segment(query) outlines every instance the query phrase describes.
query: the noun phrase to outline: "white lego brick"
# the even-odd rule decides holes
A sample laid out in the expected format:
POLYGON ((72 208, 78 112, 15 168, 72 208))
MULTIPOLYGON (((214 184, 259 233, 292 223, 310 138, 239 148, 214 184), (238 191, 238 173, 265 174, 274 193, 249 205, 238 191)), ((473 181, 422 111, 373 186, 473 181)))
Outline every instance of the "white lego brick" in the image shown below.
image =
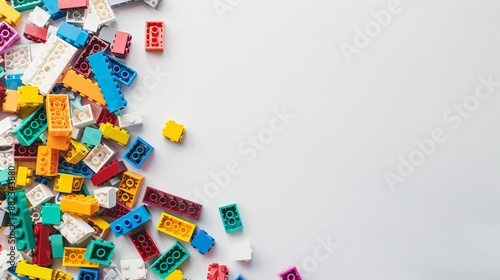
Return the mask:
POLYGON ((74 109, 73 114, 73 126, 77 127, 78 128, 84 128, 91 125, 95 124, 95 121, 93 117, 92 109, 90 104, 88 104, 83 106, 83 111, 82 111, 78 109, 74 109))
POLYGON ((10 273, 11 272, 5 271, 3 275, 0 276, 0 280, 19 280, 19 278, 10 273))
POLYGON ((99 25, 104 25, 112 22, 116 20, 116 19, 109 3, 107 0, 89 0, 89 5, 92 10, 92 12, 96 15, 99 25))
POLYGON ((23 258, 19 251, 15 250, 14 251, 10 250, 4 250, 0 251, 0 273, 6 272, 11 265, 10 263, 11 259, 12 258, 15 263, 19 262, 19 261, 23 260, 23 258))
POLYGON ((109 0, 110 6, 113 8, 121 5, 130 3, 138 1, 136 0, 109 0))
POLYGON ((9 116, 11 123, 13 129, 14 129, 18 126, 19 126, 23 119, 14 114, 9 116))
POLYGON ((128 280, 139 280, 146 279, 147 275, 147 270, 145 266, 144 261, 141 259, 131 259, 127 260, 122 260, 120 261, 121 265, 121 271, 124 277, 128 280))
POLYGON ((94 198, 96 198, 100 207, 109 208, 116 206, 116 193, 119 190, 113 187, 99 187, 101 188, 96 188, 94 191, 94 198))
POLYGON ((50 14, 43 9, 37 6, 37 8, 36 6, 32 12, 31 11, 28 17, 28 20, 34 24, 40 27, 45 27, 45 26, 48 22, 50 18, 50 14))
POLYGON ((28 192, 26 193, 26 197, 33 207, 36 207, 41 205, 49 201, 52 197, 53 199, 54 195, 51 189, 47 185, 41 184, 39 184, 34 187, 28 192))
POLYGON ((72 131, 71 138, 79 141, 81 139, 83 135, 84 129, 76 128, 77 127, 72 127, 72 131))
POLYGON ((115 263, 111 261, 110 265, 107 267, 103 269, 104 273, 104 275, 103 280, 125 280, 125 277, 121 274, 117 268, 115 263))
POLYGON ((57 33, 58 27, 52 26, 54 25, 50 25, 46 28, 48 29, 47 35, 47 39, 52 35, 56 35, 57 37, 57 33))
POLYGON ((5 136, 11 133, 13 129, 13 126, 10 118, 8 116, 0 121, 0 135, 5 136))
POLYGON ((32 221, 32 222, 37 223, 37 222, 41 222, 41 208, 37 207, 32 207, 28 210, 30 210, 30 217, 32 221))
POLYGON ((96 34, 99 29, 99 23, 97 17, 90 7, 86 10, 86 11, 84 24, 82 28, 86 31, 92 34, 96 34))
POLYGON ((108 26, 103 26, 99 33, 99 35, 98 37, 102 40, 110 44, 114 41, 115 35, 118 30, 108 26))
POLYGON ((66 18, 66 22, 77 25, 83 25, 85 21, 86 9, 81 8, 79 9, 72 9, 67 11, 66 18))
POLYGON ((73 244, 77 244, 81 243, 89 237, 94 233, 94 229, 89 225, 80 217, 74 214, 64 213, 62 217, 62 221, 60 225, 54 225, 54 228, 60 231, 60 232, 66 239, 69 243, 73 244))
POLYGON ((3 55, 4 59, 4 64, 7 74, 20 74, 24 72, 28 67, 32 60, 31 52, 29 45, 17 45, 19 46, 14 46, 6 50, 3 55))
POLYGON ((45 43, 42 51, 38 56, 34 58, 32 62, 27 69, 21 79, 25 85, 38 86, 43 96, 50 92, 57 81, 62 72, 66 68, 76 52, 77 49, 56 36, 52 34, 45 43))
POLYGON ((106 144, 102 143, 101 144, 93 148, 83 160, 84 163, 95 172, 97 173, 106 163, 108 163, 111 158, 115 153, 115 151, 110 148, 106 145, 106 144))
POLYGON ((120 116, 118 116, 119 127, 122 128, 126 128, 135 126, 142 125, 144 120, 144 116, 142 112, 133 112, 135 113, 124 114, 120 116))
POLYGON ((253 251, 250 243, 242 243, 240 244, 233 244, 232 249, 233 255, 233 259, 236 261, 250 261, 252 258, 252 251, 253 251))
POLYGON ((1 152, 0 155, 0 170, 8 167, 11 166, 15 167, 15 163, 14 158, 12 152, 1 152))
POLYGON ((143 0, 146 4, 150 6, 151 8, 156 9, 157 5, 159 4, 160 0, 143 0))
POLYGON ((43 50, 43 47, 44 43, 36 43, 32 44, 29 44, 31 56, 32 59, 39 55, 43 50))
POLYGON ((0 136, 0 147, 5 148, 12 147, 14 143, 14 137, 12 135, 9 135, 5 136, 0 136))

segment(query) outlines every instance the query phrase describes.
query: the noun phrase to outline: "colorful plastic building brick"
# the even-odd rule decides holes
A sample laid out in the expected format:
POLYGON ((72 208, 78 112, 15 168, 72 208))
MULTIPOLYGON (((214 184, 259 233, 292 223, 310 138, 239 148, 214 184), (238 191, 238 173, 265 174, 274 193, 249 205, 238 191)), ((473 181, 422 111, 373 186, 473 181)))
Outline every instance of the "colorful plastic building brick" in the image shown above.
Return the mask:
POLYGON ((58 0, 58 8, 61 10, 67 10, 80 8, 87 9, 89 5, 89 4, 88 0, 58 0))
POLYGON ((87 223, 94 229, 94 234, 93 232, 92 237, 98 239, 102 239, 106 238, 106 237, 110 231, 110 224, 100 217, 98 216, 92 216, 87 219, 87 223))
MULTIPOLYGON (((57 36, 62 39, 74 46, 78 48, 79 47, 81 47, 85 45, 89 39, 89 34, 81 29, 82 28, 75 27, 75 26, 63 21, 59 27, 57 31, 57 36)), ((61 0, 58 2, 61 3, 61 0)), ((72 0, 70 1, 74 1, 76 0, 72 0)))
POLYGON ((302 280, 302 279, 295 266, 285 270, 279 273, 278 276, 283 280, 288 280, 292 279, 297 280, 302 280))
POLYGON ((74 278, 71 275, 59 269, 55 272, 53 277, 52 280, 71 280, 74 278))
POLYGON ((215 245, 215 241, 213 237, 209 236, 206 231, 202 230, 198 230, 193 236, 191 243, 191 246, 196 249, 203 255, 204 255, 211 250, 211 248, 215 245))
POLYGON ((216 263, 212 263, 214 264, 209 265, 207 277, 207 280, 228 280, 228 270, 227 266, 223 265, 220 265, 216 263))
MULTIPOLYGON (((102 143, 95 147, 88 153, 87 157, 84 158, 83 161, 87 166, 95 172, 98 172, 111 158, 115 153, 112 149, 107 146, 106 144, 102 143)), ((86 134, 88 128, 87 127, 85 132, 86 134)), ((84 135, 85 138, 85 133, 84 135)))
POLYGON ((75 140, 71 139, 70 142, 69 146, 67 151, 63 151, 61 154, 67 162, 72 164, 76 164, 82 160, 89 152, 90 151, 88 147, 79 142, 75 140))
POLYGON ((250 261, 252 258, 252 251, 251 244, 249 243, 241 243, 239 244, 233 244, 232 249, 233 255, 233 259, 236 261, 250 261))
POLYGON ((99 29, 99 25, 98 21, 97 16, 94 11, 93 11, 90 9, 85 9, 85 20, 82 28, 90 34, 96 34, 99 29))
POLYGON ((124 172, 118 188, 117 201, 118 202, 127 206, 132 207, 138 194, 140 194, 140 190, 142 186, 145 177, 135 172, 129 171, 124 172))
POLYGON ((64 151, 68 149, 71 138, 71 135, 65 136, 57 136, 49 133, 47 137, 46 143, 47 146, 53 149, 64 151))
POLYGON ((42 105, 43 103, 43 96, 38 93, 38 89, 37 87, 27 86, 22 86, 18 88, 19 96, 19 101, 18 106, 21 107, 38 107, 42 105))
POLYGON ((130 213, 131 211, 130 209, 122 205, 118 204, 116 206, 109 209, 104 210, 101 214, 102 217, 108 217, 114 219, 119 219, 124 216, 130 213))
MULTIPOLYGON (((92 70, 88 62, 88 56, 92 55, 100 51, 108 49, 109 44, 103 41, 96 36, 92 36, 90 40, 76 61, 72 68, 73 70, 87 78, 89 77, 92 70)), ((105 103, 103 102, 100 104, 102 105, 105 103)))
POLYGON ((190 241, 196 226, 193 224, 166 213, 162 213, 156 229, 162 232, 177 238, 183 241, 188 242, 190 241))
POLYGON ((117 175, 122 172, 127 171, 127 169, 125 165, 122 161, 118 161, 114 160, 107 166, 102 168, 98 173, 94 174, 91 178, 92 183, 97 186, 98 186, 102 185, 105 181, 110 180, 112 177, 117 175))
POLYGON ((150 145, 144 140, 140 137, 137 137, 133 144, 128 149, 123 157, 123 158, 137 168, 140 169, 142 165, 151 153, 152 152, 154 148, 150 145))
POLYGON ((12 7, 8 5, 6 1, 0 1, 0 15, 5 22, 9 24, 14 26, 18 24, 20 20, 21 16, 21 14, 12 7))
MULTIPOLYGON (((60 225, 54 225, 54 229, 55 228, 60 231, 60 232, 66 239, 69 243, 73 244, 77 244, 81 243, 89 237, 91 236, 94 231, 82 218, 77 215, 67 213, 63 213, 62 221, 60 225)), ((43 220, 43 213, 42 218, 43 220)))
POLYGON ((112 261, 109 266, 103 269, 104 274, 102 280, 126 280, 124 276, 119 271, 116 266, 112 261))
POLYGON ((45 11, 46 10, 50 15, 52 20, 56 20, 66 16, 66 11, 61 11, 58 7, 58 1, 56 0, 40 0, 42 1, 42 5, 45 11))
POLYGON ((143 205, 138 208, 133 210, 129 213, 125 215, 117 220, 111 223, 111 228, 116 237, 118 237, 133 230, 146 222, 151 219, 151 217, 146 207, 143 205))
POLYGON ((146 227, 142 227, 137 230, 129 235, 132 242, 139 253, 144 262, 159 254, 160 252, 156 244, 150 235, 146 227))
POLYGON ((244 276, 240 274, 235 280, 247 280, 244 276))
MULTIPOLYGON (((6 136, 0 136, 0 147, 3 148, 11 148, 14 144, 14 138, 10 135, 6 136)), ((36 159, 36 154, 35 156, 35 161, 36 159)))
POLYGON ((189 252, 182 247, 177 241, 172 247, 158 258, 150 267, 151 270, 163 279, 164 279, 174 271, 183 262, 190 256, 189 252))
POLYGON ((100 264, 93 262, 87 261, 84 257, 85 251, 86 253, 86 248, 69 247, 65 247, 64 249, 63 266, 77 267, 81 267, 98 268, 100 264))
POLYGON ((45 27, 48 22, 50 18, 50 14, 48 13, 43 9, 37 6, 36 6, 32 12, 31 11, 28 17, 28 21, 40 27, 45 27))
POLYGON ((114 40, 112 44, 111 51, 116 57, 123 58, 129 53, 131 42, 132 37, 129 33, 118 31, 115 35, 115 36, 114 40))
POLYGON ((61 212, 59 204, 54 204, 46 203, 46 204, 42 206, 42 224, 60 225, 61 221, 62 212, 61 212))
POLYGON ((72 59, 77 50, 77 49, 56 36, 55 34, 51 34, 44 45, 40 52, 40 54, 33 58, 33 61, 25 72, 22 77, 22 81, 25 85, 38 86, 41 93, 45 95, 51 91, 60 75, 72 59))
POLYGON ((186 217, 193 219, 198 220, 202 209, 202 205, 185 199, 177 196, 172 195, 148 186, 147 188, 142 202, 186 217))
POLYGON ((145 34, 145 50, 148 51, 163 51, 164 47, 164 22, 150 22, 146 21, 145 34))
POLYGON ((143 0, 143 2, 144 2, 149 6, 154 9, 156 9, 157 5, 159 4, 160 0, 143 0))
POLYGON ((83 177, 69 174, 58 173, 54 184, 54 190, 59 192, 68 193, 80 191, 82 187, 84 179, 83 177))
POLYGON ((113 42, 115 35, 115 34, 119 31, 109 26, 106 25, 102 27, 99 33, 99 38, 104 41, 110 44, 113 42))
POLYGON ((67 11, 66 20, 66 22, 77 25, 83 25, 85 21, 85 19, 86 9, 80 8, 75 8, 77 9, 72 9, 67 11))
POLYGON ((4 101, 2 105, 3 112, 10 113, 14 113, 18 112, 18 108, 19 108, 18 104, 19 100, 19 95, 18 91, 14 90, 6 90, 5 93, 5 97, 4 101))
POLYGON ((61 199, 60 206, 61 211, 73 214, 84 215, 89 216, 95 213, 99 210, 98 200, 92 196, 88 196, 77 194, 70 194, 61 199))
POLYGON ((80 268, 79 271, 78 276, 78 280, 98 280, 99 278, 99 271, 98 269, 94 269, 80 268))
POLYGON ((43 184, 39 184, 34 187, 28 192, 27 191, 26 196, 32 207, 36 207, 41 205, 49 201, 52 197, 53 199, 54 195, 52 191, 47 185, 43 184))
POLYGON ((64 78, 62 82, 63 82, 64 87, 69 88, 75 92, 79 92, 79 94, 86 97, 90 100, 95 102, 99 105, 104 105, 106 101, 104 98, 98 85, 94 83, 89 79, 86 78, 72 70, 69 70, 64 78))
POLYGON ((90 240, 86 251, 84 256, 88 261, 95 262, 102 264, 109 265, 115 248, 115 244, 110 241, 105 241, 101 239, 97 239, 95 240, 90 240))
POLYGON ((63 258, 64 256, 64 251, 63 236, 60 234, 51 234, 53 235, 49 236, 49 241, 51 245, 51 250, 53 259, 54 258, 63 258))
POLYGON ((21 166, 20 166, 17 171, 16 184, 18 186, 24 186, 31 185, 32 181, 32 178, 30 178, 33 174, 33 170, 29 168, 21 166))
POLYGON ((222 220, 226 233, 237 231, 243 229, 243 224, 241 220, 239 212, 236 204, 233 204, 225 206, 219 208, 219 210, 222 220))
MULTIPOLYGON (((31 62, 31 54, 29 45, 20 45, 18 46, 13 46, 4 52, 4 60, 5 70, 10 74, 19 74, 25 71, 31 62)), ((38 95, 38 88, 34 94, 38 95)))
POLYGON ((17 265, 16 269, 16 273, 20 276, 27 276, 34 279, 37 278, 43 280, 51 280, 53 270, 49 268, 45 268, 37 265, 30 264, 25 260, 21 260, 17 265))
POLYGON ((29 161, 36 160, 37 158, 37 152, 39 144, 38 143, 34 143, 28 146, 24 146, 19 143, 14 143, 13 151, 13 155, 15 159, 23 160, 25 161, 29 161))
POLYGON ((102 136, 102 131, 95 129, 91 127, 86 127, 82 138, 82 143, 90 147, 94 147, 100 145, 101 140, 102 136))
POLYGON ((82 161, 74 165, 69 163, 61 156, 59 159, 59 167, 58 172, 68 174, 80 176, 87 178, 90 178, 94 173, 87 165, 82 162, 82 161))
POLYGON ((11 222, 14 227, 15 233, 15 238, 16 246, 18 251, 26 250, 34 248, 36 245, 35 239, 33 233, 33 223, 30 216, 30 212, 28 206, 28 202, 25 193, 23 189, 14 191, 14 205, 10 205, 9 214, 11 222))
POLYGON ((53 94, 48 94, 46 100, 46 108, 48 119, 48 127, 49 135, 60 136, 70 136, 72 132, 71 117, 70 112, 69 99, 67 95, 53 94))
POLYGON ((7 88, 8 89, 13 90, 17 90, 17 88, 24 85, 21 80, 22 74, 10 74, 5 77, 7 88))
POLYGON ((127 145, 128 141, 130 137, 127 130, 122 129, 109 123, 105 123, 107 124, 101 124, 99 130, 103 131, 103 137, 107 139, 111 139, 116 141, 118 144, 123 146, 127 145))
POLYGON ((137 75, 137 72, 123 63, 112 57, 106 54, 105 54, 108 58, 111 65, 111 69, 113 70, 114 75, 117 80, 127 86, 130 86, 132 82, 133 82, 137 75))
POLYGON ((144 261, 141 259, 130 259, 128 260, 122 260, 120 261, 121 267, 121 271, 123 276, 128 279, 135 279, 139 280, 146 279, 147 275, 147 270, 145 266, 144 261))
POLYGON ((183 272, 177 269, 175 270, 166 278, 164 279, 167 280, 183 280, 184 278, 182 273, 183 272))
POLYGON ((8 189, 8 187, 7 187, 13 180, 10 174, 10 172, 8 168, 3 168, 5 169, 0 170, 0 185, 6 188, 2 188, 2 189, 5 193, 8 189))
POLYGON ((96 14, 99 25, 105 25, 112 22, 116 20, 116 19, 112 10, 107 0, 90 0, 90 6, 92 10, 96 14))
POLYGON ((38 149, 37 157, 36 174, 46 176, 53 176, 57 175, 58 164, 59 150, 52 149, 46 146, 39 146, 38 149))
POLYGON ((74 109, 73 120, 73 125, 79 128, 82 128, 95 124, 95 121, 93 117, 91 106, 89 103, 81 108, 84 110, 74 109))
POLYGON ((41 222, 38 222, 34 228, 34 232, 36 243, 36 247, 34 251, 33 250, 32 262, 37 265, 42 266, 47 266, 51 265, 52 261, 51 256, 51 250, 49 242, 49 236, 53 233, 54 229, 48 226, 43 226, 41 222))
POLYGON ((12 130, 12 134, 14 135, 21 145, 25 146, 29 146, 36 140, 37 140, 40 135, 47 127, 47 117, 45 109, 45 106, 42 106, 36 110, 33 114, 21 121, 19 125, 12 130))
POLYGON ((116 199, 117 189, 113 187, 99 187, 101 188, 96 188, 94 191, 94 196, 99 202, 99 206, 105 208, 111 208, 115 206, 116 204, 116 199))
POLYGON ((33 9, 37 6, 41 5, 41 1, 39 0, 30 0, 26 1, 20 0, 13 0, 12 3, 12 7, 18 11, 20 12, 29 10, 33 9))
POLYGON ((40 27, 32 23, 27 23, 24 30, 23 35, 25 38, 36 43, 45 43, 47 39, 48 29, 44 28, 45 27, 40 27))
POLYGON ((144 114, 141 112, 133 112, 135 113, 124 114, 118 117, 118 123, 120 128, 126 128, 135 126, 142 125, 144 121, 144 114))
POLYGON ((105 108, 103 108, 100 113, 98 119, 97 117, 96 125, 99 126, 104 123, 110 123, 114 125, 116 125, 118 121, 117 117, 116 115, 111 113, 110 111, 105 108))
POLYGON ((0 23, 0 32, 2 35, 2 42, 0 42, 0 54, 1 54, 7 50, 14 42, 20 39, 20 37, 16 30, 4 21, 0 23))
POLYGON ((166 122, 166 126, 163 130, 163 136, 173 142, 180 142, 185 132, 185 129, 183 125, 175 123, 175 121, 170 120, 166 122))

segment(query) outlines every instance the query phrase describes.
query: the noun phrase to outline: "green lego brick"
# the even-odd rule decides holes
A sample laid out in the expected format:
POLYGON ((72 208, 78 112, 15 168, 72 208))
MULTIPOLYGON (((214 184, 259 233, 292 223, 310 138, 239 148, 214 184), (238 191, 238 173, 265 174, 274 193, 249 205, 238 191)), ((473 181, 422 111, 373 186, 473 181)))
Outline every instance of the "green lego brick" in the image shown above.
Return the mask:
POLYGON ((12 133, 16 138, 20 144, 24 146, 28 146, 32 144, 39 136, 48 127, 45 106, 40 106, 35 112, 23 120, 17 127, 13 129, 12 133))
POLYGON ((63 236, 60 234, 55 234, 50 236, 49 237, 49 242, 51 243, 52 257, 55 258, 62 258, 64 255, 64 251, 63 236))
POLYGON ((162 255, 150 266, 151 270, 164 279, 170 274, 183 262, 190 256, 189 252, 184 249, 177 241, 171 248, 162 255))
POLYGON ((235 231, 242 230, 244 227, 236 204, 232 204, 230 205, 224 206, 219 208, 220 216, 221 216, 226 233, 234 232, 235 231))
POLYGON ((115 248, 115 244, 110 241, 105 241, 101 239, 97 239, 95 240, 90 240, 86 251, 84 255, 85 259, 89 261, 94 262, 100 263, 105 265, 109 265, 115 248))
POLYGON ((33 9, 37 6, 41 6, 42 3, 41 0, 12 0, 12 7, 16 10, 20 12, 21 12, 33 9))
POLYGON ((31 219, 26 196, 25 190, 21 189, 9 193, 9 195, 14 196, 15 205, 10 205, 14 208, 9 213, 11 222, 14 228, 16 247, 18 251, 27 250, 31 249, 36 247, 35 236, 34 238, 33 230, 34 224, 31 219))
POLYGON ((60 209, 60 205, 58 204, 53 204, 47 203, 42 206, 42 224, 59 225, 61 222, 62 213, 60 209))

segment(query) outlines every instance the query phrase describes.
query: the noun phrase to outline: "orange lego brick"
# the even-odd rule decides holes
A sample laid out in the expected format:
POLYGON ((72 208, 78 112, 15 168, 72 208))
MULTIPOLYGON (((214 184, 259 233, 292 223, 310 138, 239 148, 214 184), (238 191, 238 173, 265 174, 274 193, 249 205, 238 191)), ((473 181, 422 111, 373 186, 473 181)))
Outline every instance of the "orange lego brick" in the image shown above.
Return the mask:
POLYGON ((36 174, 46 176, 56 176, 58 167, 59 151, 45 146, 39 146, 38 149, 37 155, 36 174))
POLYGON ((6 90, 5 93, 5 97, 4 102, 2 106, 3 110, 3 112, 14 113, 18 111, 19 94, 18 91, 12 90, 6 90))
POLYGON ((53 149, 64 151, 68 149, 71 138, 71 136, 56 136, 52 135, 49 134, 48 138, 47 136, 47 146, 53 149))
POLYGON ((86 253, 86 248, 69 247, 65 247, 64 250, 63 262, 63 266, 76 267, 81 267, 98 268, 99 264, 95 262, 91 262, 86 260, 84 257, 85 251, 86 253))
POLYGON ((75 92, 79 92, 82 96, 86 97, 90 100, 95 102, 99 105, 103 106, 106 102, 98 85, 94 83, 90 80, 79 74, 78 74, 73 70, 69 70, 64 78, 62 82, 65 87, 70 89, 75 92))
POLYGON ((72 130, 71 118, 69 104, 69 98, 67 95, 55 94, 46 94, 46 105, 47 119, 49 135, 56 136, 71 136, 72 130))
POLYGON ((140 194, 140 190, 144 181, 144 176, 131 171, 127 171, 123 173, 122 179, 119 185, 119 189, 117 195, 117 200, 118 202, 127 206, 132 207, 138 194, 140 194))
POLYGON ((73 175, 68 174, 58 173, 54 184, 54 190, 60 192, 65 193, 69 193, 73 192, 80 191, 83 185, 84 177, 73 175))
POLYGON ((87 196, 80 194, 71 194, 62 198, 60 202, 60 211, 67 212, 71 214, 85 215, 87 216, 91 215, 95 213, 99 210, 98 200, 91 196, 87 196))

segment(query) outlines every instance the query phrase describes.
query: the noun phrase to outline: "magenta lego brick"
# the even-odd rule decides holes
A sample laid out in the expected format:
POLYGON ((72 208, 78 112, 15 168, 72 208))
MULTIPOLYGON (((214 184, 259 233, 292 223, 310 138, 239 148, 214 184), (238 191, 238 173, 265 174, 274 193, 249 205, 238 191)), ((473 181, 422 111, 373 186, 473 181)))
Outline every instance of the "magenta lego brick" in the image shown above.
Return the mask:
POLYGON ((20 39, 20 36, 17 31, 10 26, 10 25, 3 21, 3 22, 0 23, 0 54, 1 54, 7 50, 14 42, 20 39))

